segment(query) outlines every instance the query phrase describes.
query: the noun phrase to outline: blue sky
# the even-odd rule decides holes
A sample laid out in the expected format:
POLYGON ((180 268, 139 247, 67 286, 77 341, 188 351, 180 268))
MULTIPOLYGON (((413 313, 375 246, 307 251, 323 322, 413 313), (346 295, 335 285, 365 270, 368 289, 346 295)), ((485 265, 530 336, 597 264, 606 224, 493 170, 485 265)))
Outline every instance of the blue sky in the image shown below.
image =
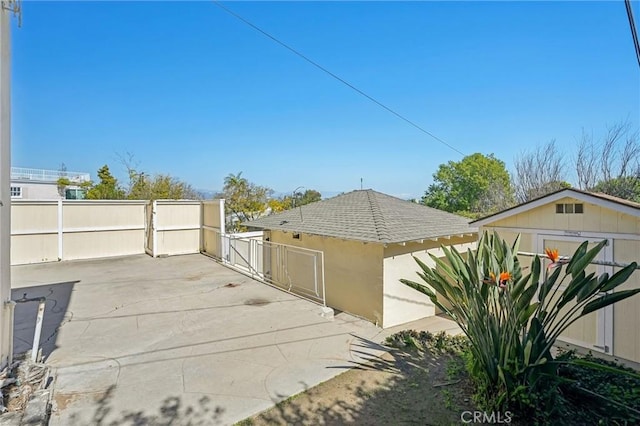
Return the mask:
MULTIPOLYGON (((400 197, 419 197, 431 182, 438 165, 462 156, 412 127, 208 2, 23 2, 22 28, 12 28, 13 166, 57 169, 63 161, 69 170, 94 172, 107 162, 118 177, 125 178, 117 154, 132 153, 145 172, 169 173, 203 189, 219 189, 226 174, 240 172, 252 181, 286 193, 300 186, 330 194, 359 188, 362 177, 365 186, 400 197)), ((226 2, 226 6, 466 154, 493 153, 511 169, 515 155, 555 138, 568 159, 583 128, 601 134, 607 125, 627 118, 636 129, 640 124, 640 76, 623 1, 609 2, 275 2, 226 2)), ((637 22, 640 15, 640 1, 633 2, 637 22)))

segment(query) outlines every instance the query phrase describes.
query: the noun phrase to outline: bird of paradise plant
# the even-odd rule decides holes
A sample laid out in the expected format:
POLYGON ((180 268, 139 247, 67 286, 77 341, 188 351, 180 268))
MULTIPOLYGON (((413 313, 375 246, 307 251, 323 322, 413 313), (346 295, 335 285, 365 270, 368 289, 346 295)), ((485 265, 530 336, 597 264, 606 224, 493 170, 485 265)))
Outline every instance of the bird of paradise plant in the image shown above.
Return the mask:
POLYGON ((520 404, 542 387, 546 377, 557 376, 558 365, 551 353, 551 349, 559 336, 572 324, 581 317, 639 293, 640 289, 613 291, 629 278, 638 265, 634 262, 610 276, 606 273, 599 276, 584 271, 605 245, 605 240, 589 250, 585 240, 570 258, 561 258, 557 250, 547 250, 546 256, 552 261, 546 275, 541 273, 541 259, 536 254, 531 263, 528 274, 524 274, 517 255, 520 235, 511 246, 497 235, 485 232, 479 240, 476 251, 467 250, 466 257, 454 248, 443 247, 444 259, 431 255, 437 266, 430 267, 416 257, 420 270, 418 274, 424 283, 401 279, 403 283, 429 296, 431 301, 458 324, 470 342, 470 373, 483 397, 481 403, 488 410, 498 410, 520 404))

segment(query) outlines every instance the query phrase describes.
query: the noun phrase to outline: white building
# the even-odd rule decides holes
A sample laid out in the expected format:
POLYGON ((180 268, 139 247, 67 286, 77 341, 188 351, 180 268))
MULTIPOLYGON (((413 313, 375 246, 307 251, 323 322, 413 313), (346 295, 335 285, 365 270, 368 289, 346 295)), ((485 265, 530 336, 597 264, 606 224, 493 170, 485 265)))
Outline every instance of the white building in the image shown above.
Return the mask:
POLYGON ((87 190, 80 186, 82 183, 90 181, 90 173, 56 170, 51 170, 11 167, 10 190, 11 199, 35 199, 39 200, 60 199, 84 199, 87 190), (70 184, 60 186, 59 182, 61 178, 66 178, 70 184))

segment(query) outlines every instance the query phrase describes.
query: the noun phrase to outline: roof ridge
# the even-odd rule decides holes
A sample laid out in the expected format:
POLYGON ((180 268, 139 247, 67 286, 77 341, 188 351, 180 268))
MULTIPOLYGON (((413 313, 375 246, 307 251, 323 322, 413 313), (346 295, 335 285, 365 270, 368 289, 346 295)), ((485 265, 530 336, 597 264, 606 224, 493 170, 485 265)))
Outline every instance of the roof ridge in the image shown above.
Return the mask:
POLYGON ((386 222, 381 210, 376 196, 375 195, 375 191, 371 190, 367 190, 366 192, 370 207, 371 207, 371 211, 375 229, 376 232, 380 241, 385 242, 390 241, 391 239, 389 232, 387 228, 386 222))

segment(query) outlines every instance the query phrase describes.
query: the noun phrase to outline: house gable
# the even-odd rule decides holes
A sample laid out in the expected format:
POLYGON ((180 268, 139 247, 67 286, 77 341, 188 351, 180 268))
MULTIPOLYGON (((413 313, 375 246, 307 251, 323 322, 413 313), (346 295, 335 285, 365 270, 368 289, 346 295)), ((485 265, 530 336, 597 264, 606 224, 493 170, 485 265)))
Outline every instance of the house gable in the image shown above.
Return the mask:
POLYGON ((563 190, 476 221, 471 224, 478 226, 497 228, 546 229, 568 231, 584 231, 631 234, 640 234, 640 208, 631 203, 619 202, 612 198, 610 199, 575 190, 563 190), (557 212, 557 205, 569 205, 571 210, 577 204, 582 206, 582 213, 575 213, 557 212))

